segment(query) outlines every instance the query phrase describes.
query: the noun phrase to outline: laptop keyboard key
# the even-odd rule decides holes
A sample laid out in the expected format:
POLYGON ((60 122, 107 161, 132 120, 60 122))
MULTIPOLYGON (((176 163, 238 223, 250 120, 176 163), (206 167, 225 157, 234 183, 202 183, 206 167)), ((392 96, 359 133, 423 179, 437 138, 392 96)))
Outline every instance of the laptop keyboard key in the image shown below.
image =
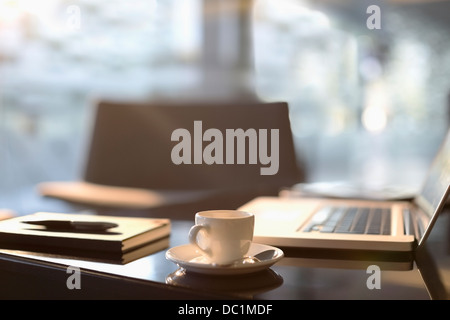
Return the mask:
POLYGON ((390 209, 384 209, 383 212, 383 225, 382 232, 380 232, 384 235, 389 235, 391 232, 391 214, 390 209))
POLYGON ((341 220, 339 224, 336 228, 335 232, 338 233, 346 233, 350 232, 352 224, 357 212, 357 208, 350 208, 345 214, 345 215, 341 220))
POLYGON ((327 232, 325 233, 334 232, 336 227, 336 226, 341 219, 347 209, 344 207, 337 207, 332 213, 320 230, 322 232, 327 232))
POLYGON ((332 213, 333 213, 334 209, 334 208, 330 206, 326 206, 319 209, 313 216, 310 222, 309 223, 303 230, 305 232, 317 231, 320 230, 320 226, 324 224, 332 213))
POLYGON ((364 234, 367 226, 367 222, 370 214, 370 208, 361 208, 358 212, 357 219, 352 230, 352 233, 360 234, 364 234))
POLYGON ((369 225, 366 232, 368 234, 380 234, 381 223, 382 217, 382 210, 377 208, 372 212, 370 222, 369 220, 369 225))

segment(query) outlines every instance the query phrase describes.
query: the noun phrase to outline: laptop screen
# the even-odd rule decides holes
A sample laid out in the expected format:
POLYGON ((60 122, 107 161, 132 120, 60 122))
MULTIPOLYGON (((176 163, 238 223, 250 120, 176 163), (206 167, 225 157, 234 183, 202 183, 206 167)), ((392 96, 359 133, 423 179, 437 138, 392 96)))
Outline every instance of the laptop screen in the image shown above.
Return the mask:
POLYGON ((416 196, 415 201, 418 206, 430 217, 430 223, 424 236, 421 240, 421 242, 430 231, 430 226, 437 219, 436 213, 440 212, 444 206, 450 193, 450 131, 449 131, 438 153, 434 159, 420 193, 416 196))
POLYGON ((429 170, 427 178, 419 195, 419 196, 427 209, 427 213, 433 214, 441 202, 447 200, 442 198, 447 195, 446 193, 450 183, 450 131, 435 158, 429 170))

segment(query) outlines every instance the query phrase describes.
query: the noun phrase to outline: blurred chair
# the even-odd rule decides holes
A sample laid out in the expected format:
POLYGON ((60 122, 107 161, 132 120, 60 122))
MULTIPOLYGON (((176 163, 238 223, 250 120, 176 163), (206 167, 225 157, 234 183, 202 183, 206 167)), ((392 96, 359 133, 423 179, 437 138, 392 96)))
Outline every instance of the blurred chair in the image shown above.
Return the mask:
MULTIPOLYGON (((149 102, 129 103, 102 101, 97 106, 95 120, 82 181, 56 182, 46 182, 39 185, 38 189, 42 195, 94 206, 141 209, 151 209, 158 214, 188 210, 191 215, 193 210, 218 209, 233 209, 256 196, 277 194, 280 189, 302 181, 303 175, 297 164, 290 124, 288 105, 284 103, 239 103, 149 102), (265 166, 260 163, 253 164, 218 164, 174 164, 171 157, 172 149, 180 142, 172 141, 171 136, 175 129, 185 128, 191 133, 192 145, 199 136, 194 136, 194 121, 202 121, 202 134, 209 128, 219 129, 224 135, 223 145, 226 145, 225 136, 226 129, 256 129, 279 129, 279 171, 273 175, 261 175, 260 169, 265 166)), ((203 147, 211 143, 204 142, 203 147)), ((192 146, 192 158, 195 151, 192 146)))

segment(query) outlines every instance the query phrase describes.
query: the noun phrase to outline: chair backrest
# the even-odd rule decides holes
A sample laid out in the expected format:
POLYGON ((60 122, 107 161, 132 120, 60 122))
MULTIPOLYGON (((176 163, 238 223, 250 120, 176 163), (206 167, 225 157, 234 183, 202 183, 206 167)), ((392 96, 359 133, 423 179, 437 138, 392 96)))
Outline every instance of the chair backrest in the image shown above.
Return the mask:
POLYGON ((287 103, 214 103, 150 102, 128 103, 102 101, 97 106, 95 119, 84 177, 85 181, 99 184, 162 190, 183 190, 226 189, 265 186, 289 186, 300 181, 301 173, 297 165, 289 118, 289 112, 287 103), (235 164, 226 164, 226 145, 233 142, 227 139, 227 129, 238 133, 237 129, 241 129, 248 134, 248 128, 257 133, 258 145, 247 143, 245 147, 245 163, 237 164, 237 157, 243 146, 235 147, 235 164), (274 156, 271 160, 272 174, 262 174, 261 169, 271 167, 266 158, 260 157, 259 152, 268 155, 277 151, 270 141, 276 141, 279 147, 277 164, 274 156), (219 138, 223 138, 223 164, 218 164, 221 157, 219 147, 221 142, 219 138), (179 163, 182 159, 187 160, 191 151, 191 164, 179 163), (251 162, 250 155, 253 151, 252 157, 258 155, 257 164, 251 162), (278 130, 279 140, 270 140, 277 135, 272 129, 278 130), (189 147, 186 132, 190 133, 191 142, 189 147), (213 137, 209 140, 203 136, 206 132, 213 137), (217 161, 211 164, 206 164, 212 159, 217 161), (266 130, 266 137, 259 129, 266 130), (262 144, 267 140, 268 147, 262 144), (266 159, 265 164, 260 162, 266 159), (203 164, 194 164, 199 161, 203 164))

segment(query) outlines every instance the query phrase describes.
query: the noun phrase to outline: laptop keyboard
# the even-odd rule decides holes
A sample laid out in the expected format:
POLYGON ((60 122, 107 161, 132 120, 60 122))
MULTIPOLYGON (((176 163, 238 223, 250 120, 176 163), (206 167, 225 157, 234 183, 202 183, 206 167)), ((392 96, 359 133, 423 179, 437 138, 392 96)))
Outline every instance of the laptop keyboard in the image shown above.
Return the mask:
POLYGON ((342 233, 365 234, 376 234, 387 235, 391 233, 391 210, 388 208, 351 207, 342 207, 328 206, 322 208, 314 214, 313 218, 309 223, 302 231, 305 232, 342 233))

